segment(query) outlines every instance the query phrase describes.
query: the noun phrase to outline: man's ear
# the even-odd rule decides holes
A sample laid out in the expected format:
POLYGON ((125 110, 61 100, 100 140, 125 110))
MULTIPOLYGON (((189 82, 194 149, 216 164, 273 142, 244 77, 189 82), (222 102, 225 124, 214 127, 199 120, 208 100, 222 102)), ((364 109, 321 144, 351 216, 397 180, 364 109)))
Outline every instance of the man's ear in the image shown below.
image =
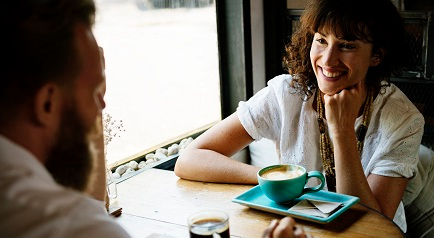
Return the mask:
POLYGON ((41 87, 37 92, 35 96, 35 100, 33 105, 34 117, 37 123, 42 126, 52 125, 52 123, 57 121, 60 114, 61 96, 61 89, 57 85, 49 83, 41 87))
POLYGON ((380 64, 381 63, 385 53, 384 50, 385 49, 380 48, 382 49, 377 50, 377 52, 375 52, 371 58, 370 66, 376 66, 380 64))

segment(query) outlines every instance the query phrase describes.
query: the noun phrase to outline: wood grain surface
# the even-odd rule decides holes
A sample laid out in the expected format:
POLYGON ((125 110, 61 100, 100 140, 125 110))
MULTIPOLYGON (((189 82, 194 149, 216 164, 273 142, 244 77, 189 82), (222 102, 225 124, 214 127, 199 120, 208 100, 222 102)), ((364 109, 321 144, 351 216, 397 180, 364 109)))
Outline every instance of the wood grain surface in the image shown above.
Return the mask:
MULTIPOLYGON (((171 171, 155 169, 150 169, 118 184, 118 204, 123 210, 121 216, 115 219, 134 237, 165 237, 169 238, 176 237, 188 237, 187 217, 198 210, 213 209, 222 210, 228 213, 230 217, 230 229, 231 237, 241 237, 250 238, 261 237, 263 231, 273 219, 281 219, 283 216, 257 210, 232 202, 232 199, 241 194, 253 186, 247 185, 221 184, 198 182, 180 179, 171 171)), ((321 224, 300 220, 296 220, 306 231, 315 237, 403 237, 401 230, 391 220, 372 210, 357 204, 345 212, 333 221, 327 224, 321 224)))

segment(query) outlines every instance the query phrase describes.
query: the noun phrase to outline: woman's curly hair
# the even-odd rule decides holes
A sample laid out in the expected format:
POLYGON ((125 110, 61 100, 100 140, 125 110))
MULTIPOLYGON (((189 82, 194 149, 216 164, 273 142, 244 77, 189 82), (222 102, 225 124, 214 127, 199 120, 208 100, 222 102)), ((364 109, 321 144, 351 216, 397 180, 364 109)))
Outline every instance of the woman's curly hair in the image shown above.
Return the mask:
POLYGON ((284 56, 283 61, 287 71, 293 76, 292 87, 304 98, 310 97, 317 86, 317 82, 310 59, 310 51, 314 34, 319 31, 332 33, 348 41, 359 40, 371 43, 373 44, 373 53, 380 53, 382 60, 380 64, 374 67, 370 67, 367 74, 367 86, 372 90, 379 92, 381 88, 390 85, 390 79, 391 75, 398 75, 408 59, 408 48, 405 39, 405 32, 402 19, 396 8, 390 0, 366 0, 362 1, 350 0, 313 0, 301 17, 301 24, 298 30, 292 34, 290 43, 286 47, 286 52, 284 56))

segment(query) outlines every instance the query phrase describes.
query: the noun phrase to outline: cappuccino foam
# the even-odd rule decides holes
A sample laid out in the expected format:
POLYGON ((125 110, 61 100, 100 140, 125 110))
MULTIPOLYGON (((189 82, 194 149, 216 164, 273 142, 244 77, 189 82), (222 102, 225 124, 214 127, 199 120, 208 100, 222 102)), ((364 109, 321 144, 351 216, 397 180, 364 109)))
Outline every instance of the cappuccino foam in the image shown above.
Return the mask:
POLYGON ((294 170, 288 170, 285 168, 279 168, 277 169, 272 169, 265 172, 261 175, 263 178, 271 180, 282 180, 295 178, 301 176, 303 173, 303 171, 298 169, 294 170))

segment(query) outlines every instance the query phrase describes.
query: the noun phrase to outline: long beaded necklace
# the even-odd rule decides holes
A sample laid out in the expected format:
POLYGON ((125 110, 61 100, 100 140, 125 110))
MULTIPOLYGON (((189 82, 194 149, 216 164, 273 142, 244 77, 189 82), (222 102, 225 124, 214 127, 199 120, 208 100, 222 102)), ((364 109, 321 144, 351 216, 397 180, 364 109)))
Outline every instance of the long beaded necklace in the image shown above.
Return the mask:
MULTIPOLYGON (((330 138, 326 130, 326 127, 324 121, 324 107, 319 89, 317 91, 317 103, 318 123, 320 134, 320 153, 322 161, 326 176, 326 181, 329 192, 330 191, 336 192, 336 179, 333 148, 330 142, 330 138)), ((369 122, 371 111, 371 106, 373 99, 372 93, 369 89, 367 95, 364 105, 362 123, 358 130, 357 135, 357 144, 359 155, 360 157, 363 147, 363 143, 366 133, 369 122)))

